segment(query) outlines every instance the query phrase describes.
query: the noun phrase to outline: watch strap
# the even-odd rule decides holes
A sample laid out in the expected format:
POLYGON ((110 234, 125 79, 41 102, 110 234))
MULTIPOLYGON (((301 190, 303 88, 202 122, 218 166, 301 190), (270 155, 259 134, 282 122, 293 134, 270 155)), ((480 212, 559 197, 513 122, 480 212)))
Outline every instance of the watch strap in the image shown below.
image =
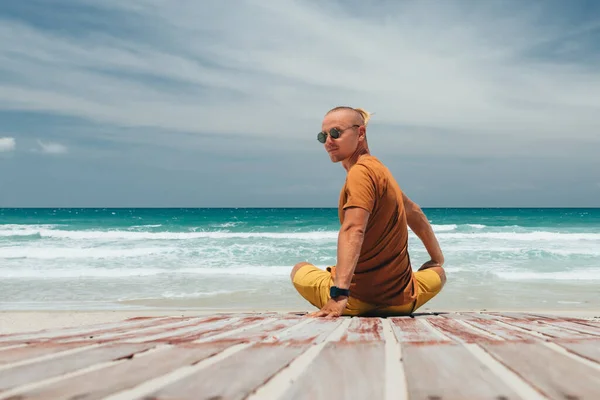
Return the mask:
POLYGON ((342 289, 335 286, 332 286, 330 289, 330 297, 332 298, 336 298, 340 296, 344 296, 349 297, 350 293, 350 290, 348 289, 342 289))

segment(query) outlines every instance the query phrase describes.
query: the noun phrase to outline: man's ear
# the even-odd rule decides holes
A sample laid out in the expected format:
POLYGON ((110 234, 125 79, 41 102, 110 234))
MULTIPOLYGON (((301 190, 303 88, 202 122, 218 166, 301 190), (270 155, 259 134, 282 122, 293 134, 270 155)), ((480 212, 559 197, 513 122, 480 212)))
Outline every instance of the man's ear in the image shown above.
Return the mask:
POLYGON ((364 141, 366 137, 366 130, 364 126, 360 126, 359 129, 359 139, 363 140, 364 141))

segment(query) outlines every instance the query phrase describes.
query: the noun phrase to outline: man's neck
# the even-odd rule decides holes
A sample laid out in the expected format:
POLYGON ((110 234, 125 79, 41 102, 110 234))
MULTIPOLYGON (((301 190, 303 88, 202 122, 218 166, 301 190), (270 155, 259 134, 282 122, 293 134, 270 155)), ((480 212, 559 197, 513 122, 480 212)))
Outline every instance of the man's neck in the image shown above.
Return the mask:
POLYGON ((361 156, 370 155, 370 154, 369 150, 364 148, 360 148, 350 157, 342 162, 342 165, 345 169, 348 172, 350 168, 356 164, 360 158, 361 156))

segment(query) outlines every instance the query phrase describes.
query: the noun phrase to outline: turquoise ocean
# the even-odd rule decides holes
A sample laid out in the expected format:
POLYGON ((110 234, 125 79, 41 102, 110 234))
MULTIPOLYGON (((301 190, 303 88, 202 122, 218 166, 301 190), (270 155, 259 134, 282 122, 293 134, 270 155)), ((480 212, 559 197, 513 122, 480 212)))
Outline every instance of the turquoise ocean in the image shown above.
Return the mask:
MULTIPOLYGON (((289 273, 295 262, 308 261, 320 267, 335 264, 338 222, 337 209, 223 209, 0 209, 0 310, 49 309, 117 309, 164 308, 305 310, 311 308, 296 293, 289 280, 289 273)), ((433 208, 424 210, 436 233, 445 255, 448 282, 442 293, 422 309, 600 310, 600 209, 503 209, 433 208)), ((426 251, 416 236, 410 231, 409 250, 415 271, 428 258, 426 251)))

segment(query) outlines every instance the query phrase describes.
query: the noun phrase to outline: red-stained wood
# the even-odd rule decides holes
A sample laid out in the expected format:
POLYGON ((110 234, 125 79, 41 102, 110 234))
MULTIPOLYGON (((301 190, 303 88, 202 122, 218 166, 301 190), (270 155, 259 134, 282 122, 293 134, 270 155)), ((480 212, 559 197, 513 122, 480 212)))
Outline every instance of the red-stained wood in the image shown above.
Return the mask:
POLYGON ((582 357, 595 362, 600 365, 600 338, 595 340, 575 341, 558 340, 553 342, 556 344, 567 349, 569 351, 582 357))
POLYGON ((511 388, 483 363, 473 356, 463 345, 454 343, 434 344, 427 346, 423 346, 413 343, 409 343, 403 347, 403 362, 406 378, 407 387, 410 399, 440 400, 445 399, 521 399, 511 388))
POLYGON ((352 342, 375 341, 383 341, 383 329, 382 320, 379 318, 352 318, 350 325, 339 341, 344 342, 352 342))
POLYGON ((333 342, 329 341, 309 366, 292 382, 290 388, 280 397, 284 399, 309 399, 313 400, 346 399, 383 399, 385 383, 385 343, 381 341, 361 341, 333 342))
POLYGON ((76 343, 58 344, 45 342, 47 343, 39 343, 33 344, 23 347, 18 347, 2 351, 0 351, 0 365, 4 365, 22 361, 28 359, 44 356, 54 353, 58 353, 67 350, 82 346, 80 343, 76 343))
MULTIPOLYGON (((549 315, 531 314, 522 314, 528 319, 534 320, 540 323, 556 326, 569 330, 572 330, 596 336, 600 336, 600 325, 592 323, 588 320, 577 318, 573 318, 549 315)), ((513 318, 517 319, 521 314, 509 313, 508 315, 513 318)))
POLYGON ((0 336, 0 342, 22 342, 20 343, 31 342, 54 341, 76 338, 86 338, 112 332, 121 332, 128 331, 177 322, 183 320, 183 318, 175 317, 169 317, 167 318, 161 318, 126 321, 122 321, 114 323, 98 324, 70 328, 52 329, 24 333, 5 335, 0 336))
POLYGON ((426 323, 424 319, 418 319, 399 317, 392 318, 389 318, 394 333, 399 342, 405 342, 434 343, 449 342, 450 340, 438 335, 431 326, 426 323))
POLYGON ((172 325, 163 327, 156 329, 139 332, 132 332, 119 335, 111 339, 122 341, 129 341, 142 342, 140 341, 168 342, 172 340, 178 340, 183 341, 184 336, 188 338, 188 341, 192 341, 200 335, 231 324, 239 320, 236 318, 230 318, 222 316, 218 316, 201 320, 193 321, 180 325, 172 325))
POLYGON ((216 339, 214 339, 210 336, 201 339, 204 342, 211 342, 214 340, 240 340, 244 342, 257 342, 265 340, 275 340, 277 335, 299 323, 301 320, 297 318, 283 318, 281 319, 276 319, 265 324, 241 331, 235 332, 229 335, 224 336, 220 336, 216 339))
POLYGON ((447 318, 438 317, 436 318, 432 318, 426 319, 430 324, 441 331, 441 333, 456 341, 468 343, 472 343, 486 341, 501 341, 502 339, 492 334, 487 334, 475 329, 471 326, 461 323, 456 320, 452 320, 447 318))
POLYGON ((572 331, 583 333, 597 337, 600 337, 600 327, 595 327, 590 325, 580 324, 575 322, 565 321, 557 319, 553 320, 541 321, 542 323, 572 331))
POLYGON ((156 400, 163 399, 216 399, 239 400, 244 399, 267 381, 274 375, 289 364, 307 348, 309 344, 282 345, 266 344, 256 344, 234 354, 191 375, 145 396, 143 398, 156 400))
POLYGON ((541 343, 519 343, 503 342, 501 343, 485 343, 481 345, 487 352, 536 388, 543 394, 552 399, 600 399, 600 374, 598 370, 558 352, 541 343))
MULTIPOLYGON (((151 336, 163 333, 186 328, 200 326, 211 323, 215 321, 221 321, 226 319, 226 317, 218 316, 211 316, 213 317, 193 318, 180 319, 179 321, 155 326, 151 326, 140 329, 128 329, 109 332, 105 334, 95 336, 91 339, 98 342, 107 342, 124 340, 132 338, 147 336, 151 336)), ((74 338, 72 340, 76 340, 79 338, 74 338)))
POLYGON ((217 342, 215 343, 191 344, 183 344, 173 347, 150 352, 121 363, 63 380, 25 392, 19 393, 19 399, 23 400, 62 399, 72 399, 87 400, 100 399, 113 394, 130 389, 149 380, 165 375, 179 368, 192 365, 214 355, 239 342, 217 342))
POLYGON ((65 355, 60 355, 54 358, 23 365, 0 371, 0 392, 12 388, 29 383, 35 382, 68 373, 100 363, 129 357, 136 353, 145 351, 155 346, 152 344, 112 344, 65 355))
POLYGON ((276 334, 266 340, 267 342, 290 343, 311 343, 316 344, 321 342, 335 330, 342 323, 343 319, 340 318, 331 320, 313 318, 309 318, 291 328, 276 334))
POLYGON ((515 341, 529 341, 544 340, 537 336, 500 324, 498 321, 490 319, 483 319, 475 317, 470 318, 463 318, 462 321, 468 324, 500 337, 506 340, 515 341))
POLYGON ((177 334, 157 339, 152 339, 158 341, 172 343, 180 343, 189 342, 222 334, 252 325, 263 322, 270 319, 261 315, 259 316, 247 317, 240 319, 223 320, 209 326, 203 326, 199 329, 181 334, 177 334))
POLYGON ((506 317, 499 315, 492 315, 493 318, 503 323, 521 328, 533 332, 535 332, 554 338, 583 339, 595 338, 593 337, 595 336, 587 334, 563 329, 559 327, 546 324, 537 320, 525 319, 518 319, 510 317, 506 317))
POLYGON ((566 321, 590 326, 595 327, 600 327, 600 319, 594 320, 582 318, 573 317, 556 315, 549 314, 527 313, 505 312, 498 312, 494 313, 489 314, 495 314, 517 319, 526 319, 544 322, 548 322, 549 320, 556 321, 566 321))
MULTIPOLYGON (((213 363, 200 364, 203 368, 148 395, 143 399, 202 398, 245 398, 282 370, 305 351, 322 342, 342 323, 349 323, 348 328, 323 347, 307 365, 298 364, 287 370, 290 386, 275 391, 285 394, 280 398, 383 398, 386 375, 385 337, 381 318, 341 318, 330 320, 308 318, 291 314, 260 313, 256 314, 225 314, 203 317, 177 318, 154 327, 152 319, 132 320, 130 325, 104 324, 93 329, 101 332, 96 339, 85 340, 85 329, 61 330, 12 335, 26 339, 22 342, 6 341, 2 345, 11 346, 41 339, 40 343, 0 350, 0 391, 15 390, 15 399, 69 398, 78 400, 102 398, 131 389, 150 380, 202 361, 237 343, 248 343, 252 345, 213 363), (77 371, 102 363, 102 368, 40 386, 21 386, 77 371), (91 345, 105 340, 110 342, 99 347, 73 352, 74 347, 91 345), (135 358, 109 362, 135 354, 135 358), (30 391, 18 393, 20 387, 30 391), (149 324, 140 329, 139 323, 149 324)), ((469 351, 476 342, 500 362, 551 398, 600 398, 592 389, 598 382, 590 377, 600 372, 587 364, 600 362, 600 337, 594 324, 581 324, 579 319, 512 313, 444 313, 417 317, 391 317, 387 319, 400 343, 409 397, 426 399, 477 398, 510 399, 517 397, 489 367, 485 357, 480 359, 469 351), (555 345, 560 346, 574 356, 563 354, 555 345), (538 346, 512 348, 516 344, 538 346), (580 389, 581 374, 587 374, 580 389), (560 370, 550 373, 542 371, 556 369, 560 370), (555 343, 546 346, 543 341, 555 343)), ((287 385, 288 379, 279 379, 276 384, 287 385)))

